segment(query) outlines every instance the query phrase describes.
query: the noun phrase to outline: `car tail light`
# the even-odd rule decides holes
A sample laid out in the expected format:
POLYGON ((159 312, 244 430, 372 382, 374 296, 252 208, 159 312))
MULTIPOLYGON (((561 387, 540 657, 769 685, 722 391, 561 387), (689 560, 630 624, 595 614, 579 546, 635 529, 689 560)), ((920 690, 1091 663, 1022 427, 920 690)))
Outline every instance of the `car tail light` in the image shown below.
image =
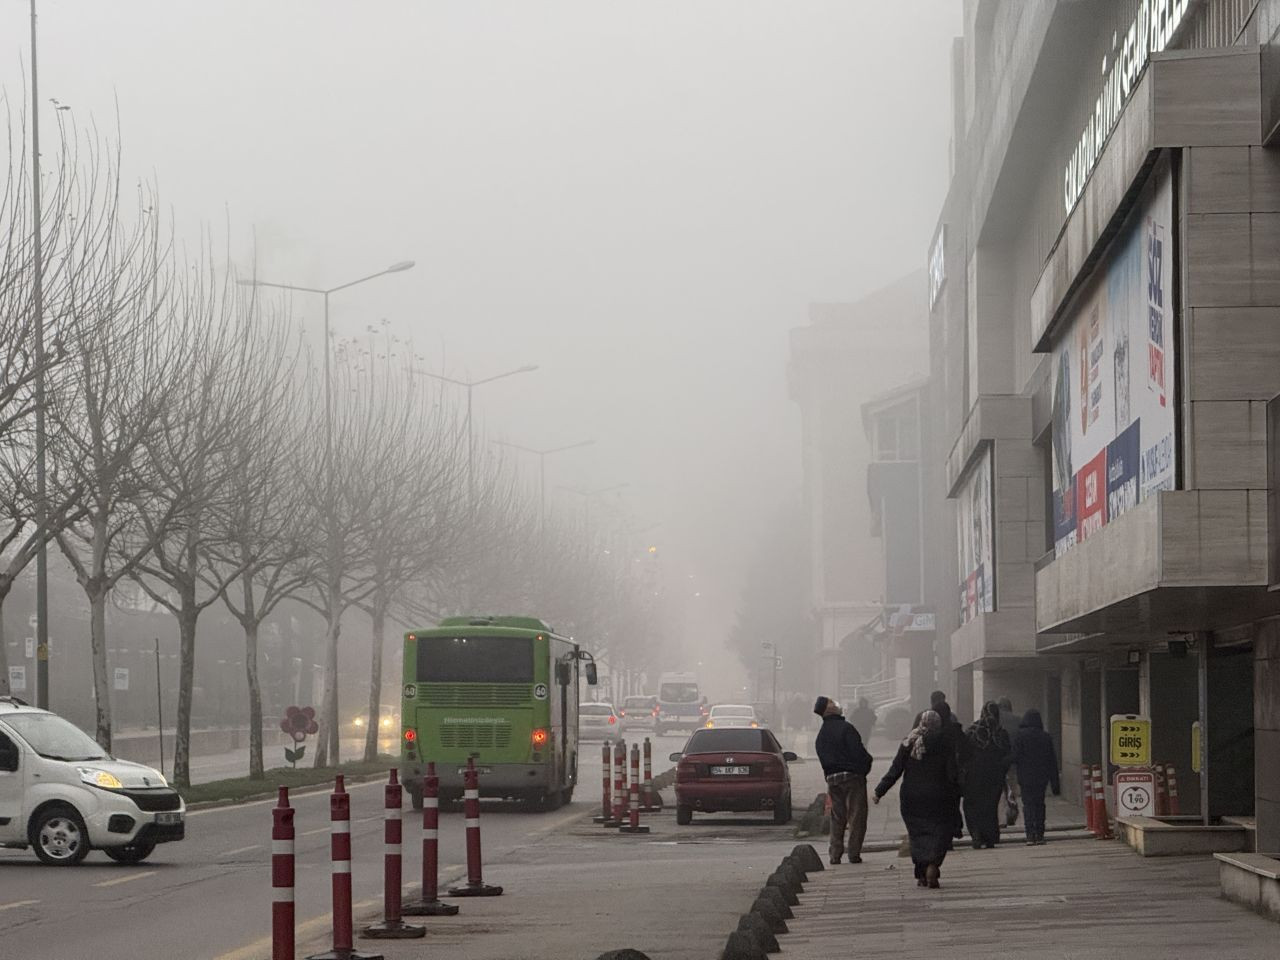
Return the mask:
POLYGON ((617 723, 617 718, 611 715, 608 719, 608 723, 612 725, 617 723))
POLYGON ((683 759, 677 764, 676 771, 676 781, 692 779, 696 776, 698 765, 690 760, 683 759))
POLYGON ((538 728, 532 731, 531 739, 532 743, 535 748, 545 745, 548 739, 548 733, 546 729, 542 728, 538 728))
POLYGON ((707 716, 709 712, 706 707, 700 707, 699 713, 703 716, 707 716))
POLYGON ((660 712, 660 708, 654 707, 652 710, 653 715, 655 718, 659 716, 660 712))
POLYGON ((619 711, 619 716, 621 717, 625 717, 626 713, 625 709, 623 709, 619 711))

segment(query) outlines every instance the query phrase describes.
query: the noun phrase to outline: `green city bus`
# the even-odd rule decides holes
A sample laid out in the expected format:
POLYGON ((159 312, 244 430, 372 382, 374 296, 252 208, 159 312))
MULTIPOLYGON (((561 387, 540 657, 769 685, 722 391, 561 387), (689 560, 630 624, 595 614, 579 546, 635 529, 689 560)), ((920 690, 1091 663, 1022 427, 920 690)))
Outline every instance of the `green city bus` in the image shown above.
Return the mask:
POLYGON ((461 796, 466 761, 472 757, 480 771, 481 796, 522 800, 540 809, 550 810, 570 801, 578 774, 578 713, 580 666, 588 684, 596 683, 596 668, 591 655, 540 620, 523 617, 461 617, 442 620, 438 626, 404 634, 402 707, 401 776, 416 809, 421 807, 422 778, 428 761, 435 761, 442 800, 455 800, 461 796))

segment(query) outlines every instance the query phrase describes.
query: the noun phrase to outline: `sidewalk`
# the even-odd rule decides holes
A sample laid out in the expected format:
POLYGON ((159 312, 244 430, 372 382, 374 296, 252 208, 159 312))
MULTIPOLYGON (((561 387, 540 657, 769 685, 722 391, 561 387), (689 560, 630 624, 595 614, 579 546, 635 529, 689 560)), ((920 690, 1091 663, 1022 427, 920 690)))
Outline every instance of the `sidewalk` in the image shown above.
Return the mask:
POLYGON ((936 960, 940 957, 982 957, 986 960, 1039 957, 1067 960, 1168 960, 1273 960, 1277 955, 1277 926, 1219 897, 1217 865, 1210 857, 1143 859, 1115 841, 1082 840, 1043 847, 1008 846, 989 851, 960 850, 946 858, 939 892, 917 888, 908 861, 886 853, 870 855, 862 866, 846 865, 811 875, 787 934, 779 936, 782 957, 809 960, 855 955, 861 960, 936 960))

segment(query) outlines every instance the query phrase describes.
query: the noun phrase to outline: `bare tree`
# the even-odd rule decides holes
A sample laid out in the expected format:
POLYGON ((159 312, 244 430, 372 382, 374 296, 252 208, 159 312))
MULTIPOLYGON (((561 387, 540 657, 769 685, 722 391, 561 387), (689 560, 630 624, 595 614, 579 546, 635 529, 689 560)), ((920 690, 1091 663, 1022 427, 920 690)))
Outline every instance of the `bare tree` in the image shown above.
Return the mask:
POLYGON ((118 206, 88 212, 91 222, 104 222, 105 239, 95 258, 76 266, 77 288, 68 308, 71 320, 62 342, 68 357, 49 395, 50 449, 57 463, 58 497, 78 491, 83 513, 78 520, 57 534, 57 541, 89 602, 97 739, 109 751, 112 735, 106 652, 106 602, 112 588, 143 560, 182 506, 142 495, 154 485, 150 445, 183 375, 189 354, 185 318, 170 298, 172 274, 155 216, 153 197, 142 189, 127 218, 118 206))
POLYGON ((150 482, 138 490, 137 514, 152 550, 133 565, 129 575, 176 618, 179 628, 179 679, 173 778, 180 786, 190 784, 190 737, 194 689, 195 650, 199 618, 243 572, 244 563, 234 561, 228 520, 236 508, 233 497, 257 444, 267 443, 253 417, 262 410, 258 369, 252 361, 260 348, 261 321, 253 291, 241 294, 230 271, 220 273, 205 255, 177 280, 172 308, 183 317, 191 352, 186 374, 176 386, 144 445, 149 452, 150 482), (149 509, 150 504, 162 504, 164 509, 149 509))
POLYGON ((255 336, 255 348, 246 360, 250 379, 257 385, 243 414, 246 429, 237 431, 234 442, 242 448, 236 457, 244 466, 232 480, 219 559, 224 570, 239 571, 228 583, 222 598, 244 632, 250 734, 250 779, 264 777, 262 692, 259 676, 259 634, 262 624, 284 600, 292 598, 315 577, 313 561, 307 554, 305 531, 312 524, 311 503, 298 492, 297 473, 308 431, 296 401, 310 393, 298 366, 298 348, 284 324, 268 324, 255 336))
POLYGON ((375 400, 394 429, 381 433, 365 474, 368 491, 368 518, 362 534, 367 539, 368 595, 359 606, 371 619, 370 679, 364 760, 371 761, 377 757, 386 621, 411 584, 429 582, 465 535, 466 507, 465 463, 457 437, 458 417, 429 390, 423 392, 410 367, 395 365, 393 345, 388 341, 382 345, 383 352, 370 358, 370 369, 381 371, 375 400))

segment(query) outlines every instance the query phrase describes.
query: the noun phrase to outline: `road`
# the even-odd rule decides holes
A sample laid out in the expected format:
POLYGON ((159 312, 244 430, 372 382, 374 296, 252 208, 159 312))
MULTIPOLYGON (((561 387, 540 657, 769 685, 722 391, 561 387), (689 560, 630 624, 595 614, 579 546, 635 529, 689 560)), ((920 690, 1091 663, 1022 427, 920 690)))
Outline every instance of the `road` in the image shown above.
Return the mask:
MULTIPOLYGON (((272 800, 197 811, 189 815, 186 841, 159 847, 151 861, 139 866, 118 866, 96 852, 77 868, 42 867, 29 851, 0 850, 0 936, 3 958, 55 958, 59 960, 135 960, 139 958, 183 957, 192 960, 258 960, 269 955, 270 882, 269 859, 272 800)), ((482 827, 486 863, 498 863, 513 856, 540 836, 564 828, 599 805, 600 755, 598 743, 583 746, 579 789, 572 804, 548 815, 485 803, 482 827)), ((329 845, 328 790, 295 795, 298 942, 323 931, 329 923, 329 845)), ((351 786, 354 898, 359 902, 381 898, 382 782, 351 786)), ((462 875, 466 855, 461 814, 449 813, 442 816, 441 843, 442 882, 462 875)), ((413 818, 406 819, 405 876, 407 881, 420 877, 420 848, 413 818)), ((666 768, 666 755, 682 746, 683 737, 654 740, 655 768, 666 768)))

